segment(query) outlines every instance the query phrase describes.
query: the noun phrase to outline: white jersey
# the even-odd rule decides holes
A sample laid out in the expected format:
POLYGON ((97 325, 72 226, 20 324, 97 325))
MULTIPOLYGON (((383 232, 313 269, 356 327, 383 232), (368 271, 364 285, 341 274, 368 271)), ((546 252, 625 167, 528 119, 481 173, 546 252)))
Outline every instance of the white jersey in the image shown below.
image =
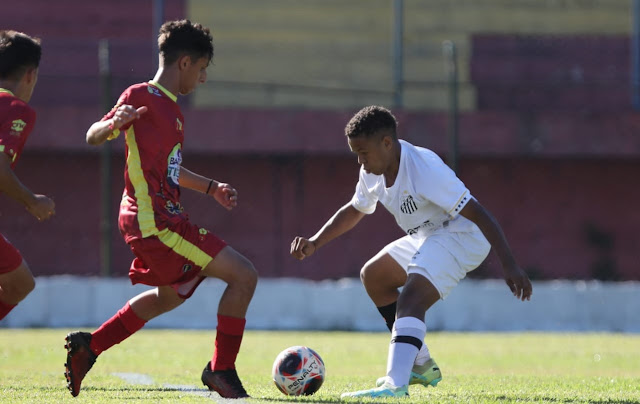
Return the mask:
POLYGON ((374 213, 378 200, 394 216, 398 225, 408 234, 417 237, 428 237, 433 231, 443 228, 453 232, 466 232, 479 230, 474 223, 458 214, 472 197, 468 189, 449 167, 431 150, 415 146, 401 139, 401 155, 397 177, 393 185, 387 188, 384 176, 367 173, 361 166, 358 183, 351 204, 358 210, 366 214, 374 213))

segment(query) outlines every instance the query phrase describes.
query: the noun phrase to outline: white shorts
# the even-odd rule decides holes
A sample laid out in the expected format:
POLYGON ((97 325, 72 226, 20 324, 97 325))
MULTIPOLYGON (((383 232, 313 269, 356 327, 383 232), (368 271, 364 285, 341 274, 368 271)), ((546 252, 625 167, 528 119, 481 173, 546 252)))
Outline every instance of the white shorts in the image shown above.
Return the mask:
POLYGON ((479 266, 487 256, 491 248, 490 244, 479 229, 471 232, 450 232, 443 228, 433 233, 426 238, 419 238, 408 235, 393 242, 384 247, 381 251, 388 253, 408 274, 415 273, 425 276, 437 289, 443 300, 466 274, 479 266))

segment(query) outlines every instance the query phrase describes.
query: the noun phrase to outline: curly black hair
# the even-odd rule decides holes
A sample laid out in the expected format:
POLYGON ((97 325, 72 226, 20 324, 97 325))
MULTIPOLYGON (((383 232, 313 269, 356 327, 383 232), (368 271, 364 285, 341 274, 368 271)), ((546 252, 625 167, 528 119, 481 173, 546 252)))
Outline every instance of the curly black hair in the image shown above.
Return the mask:
POLYGON ((350 138, 362 136, 369 137, 378 134, 381 130, 390 131, 394 139, 396 137, 397 121, 391 111, 381 106, 368 106, 363 108, 352 117, 345 127, 345 135, 350 138))
POLYGON ((0 30, 0 79, 20 80, 29 68, 38 68, 41 57, 41 48, 40 39, 32 37, 23 33, 12 30, 0 30))
POLYGON ((209 29, 198 23, 193 23, 189 20, 185 20, 170 21, 163 24, 159 30, 158 43, 159 51, 163 58, 165 65, 170 65, 176 61, 185 54, 190 56, 192 60, 196 60, 206 56, 210 62, 213 58, 214 52, 213 39, 209 29))

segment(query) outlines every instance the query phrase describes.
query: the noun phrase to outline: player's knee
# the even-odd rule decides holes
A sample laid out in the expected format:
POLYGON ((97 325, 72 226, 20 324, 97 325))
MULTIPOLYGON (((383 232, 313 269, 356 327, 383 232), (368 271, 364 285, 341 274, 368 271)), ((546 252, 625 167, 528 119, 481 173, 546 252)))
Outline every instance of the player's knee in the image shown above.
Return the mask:
POLYGON ((7 285, 3 285, 3 295, 6 301, 16 304, 21 301, 25 298, 34 290, 35 286, 35 282, 34 278, 30 277, 30 278, 23 279, 19 282, 14 283, 7 285))
POLYGON ((360 277, 361 281, 365 286, 377 283, 376 278, 378 277, 379 273, 376 266, 369 263, 366 263, 362 268, 360 272, 360 277))
POLYGON ((25 297, 32 292, 35 288, 36 282, 35 284, 35 279, 32 277, 25 282, 23 290, 24 296, 25 297))
POLYGON ((398 315, 406 315, 420 317, 414 314, 417 313, 423 313, 431 307, 436 301, 440 299, 440 296, 438 291, 429 280, 422 276, 416 275, 408 279, 398 299, 398 315))
POLYGON ((257 271, 254 266, 251 262, 247 260, 247 264, 244 271, 243 276, 243 283, 249 291, 253 294, 257 285, 258 279, 258 275, 257 271))
POLYGON ((235 286, 244 290, 248 294, 253 295, 258 281, 258 274, 252 262, 247 259, 243 257, 242 262, 235 273, 234 280, 235 286))

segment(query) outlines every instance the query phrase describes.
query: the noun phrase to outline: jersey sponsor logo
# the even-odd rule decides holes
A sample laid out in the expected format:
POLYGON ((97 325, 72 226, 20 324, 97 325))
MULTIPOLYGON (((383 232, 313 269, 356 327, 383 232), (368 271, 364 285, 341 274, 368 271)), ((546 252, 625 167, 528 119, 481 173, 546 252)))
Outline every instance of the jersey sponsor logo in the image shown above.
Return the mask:
POLYGON ((183 213, 184 209, 180 203, 176 201, 175 205, 172 201, 167 200, 165 204, 165 209, 171 214, 177 215, 183 213))
POLYGON ((149 93, 154 95, 160 97, 162 96, 159 89, 155 87, 151 86, 147 86, 147 89, 149 93))
POLYGON ((167 200, 165 204, 165 209, 171 214, 177 215, 183 213, 184 209, 180 203, 176 201, 175 205, 172 201, 168 200, 167 200))
POLYGON ((181 121, 177 118, 176 119, 176 130, 180 132, 184 131, 183 130, 183 125, 181 121))
POLYGON ((402 199, 400 208, 401 212, 407 214, 411 214, 415 212, 418 208, 412 196, 408 195, 402 199))
POLYGON ((435 226, 430 220, 426 220, 426 221, 419 225, 406 231, 408 235, 412 235, 416 234, 423 228, 431 229, 435 226))
POLYGON ((179 186, 179 180, 180 170, 182 159, 181 148, 181 144, 177 143, 172 150, 169 155, 167 159, 167 165, 168 163, 167 172, 167 180, 171 187, 175 187, 179 186))
POLYGON ((12 123, 10 131, 10 135, 16 136, 20 136, 25 128, 27 123, 20 119, 16 120, 12 121, 12 123))

